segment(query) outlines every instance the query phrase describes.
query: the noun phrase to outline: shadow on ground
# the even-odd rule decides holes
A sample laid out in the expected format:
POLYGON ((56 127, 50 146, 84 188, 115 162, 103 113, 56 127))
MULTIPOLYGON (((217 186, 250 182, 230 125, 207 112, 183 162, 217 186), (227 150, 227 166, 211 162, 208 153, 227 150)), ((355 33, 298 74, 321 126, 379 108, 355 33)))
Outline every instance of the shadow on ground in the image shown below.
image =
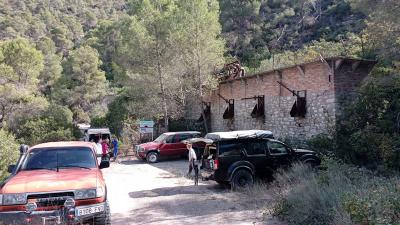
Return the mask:
POLYGON ((128 158, 130 159, 126 159, 118 160, 119 163, 125 165, 129 165, 142 164, 146 164, 146 162, 145 161, 134 158, 128 158))
POLYGON ((158 188, 150 190, 146 190, 134 192, 129 192, 129 197, 134 198, 141 198, 148 197, 150 198, 164 196, 182 195, 205 194, 215 193, 230 192, 227 189, 217 184, 206 184, 208 185, 192 186, 182 186, 168 187, 158 188))
MULTIPOLYGON (((126 210, 121 210, 112 214, 112 223, 124 225, 133 224, 166 224, 170 225, 191 224, 227 224, 243 224, 243 222, 251 222, 261 216, 266 203, 271 201, 270 196, 265 194, 266 190, 261 188, 258 193, 241 193, 233 192, 225 186, 222 186, 213 181, 209 181, 201 182, 199 186, 192 185, 183 175, 187 173, 188 169, 188 161, 184 159, 173 159, 163 160, 158 163, 152 164, 130 157, 121 160, 121 164, 126 166, 130 171, 126 170, 126 176, 137 180, 134 182, 141 182, 139 177, 146 176, 146 182, 153 182, 149 187, 140 189, 127 188, 127 192, 124 193, 126 197, 125 201, 136 205, 133 207, 126 206, 126 210)), ((114 204, 123 204, 121 201, 114 204)), ((119 175, 124 171, 118 171, 119 175)))
POLYGON ((165 159, 157 163, 151 164, 150 165, 157 168, 173 174, 178 177, 181 177, 186 175, 188 171, 189 165, 188 161, 187 159, 177 158, 168 158, 170 159, 165 159))
MULTIPOLYGON (((130 211, 128 215, 121 215, 115 214, 113 218, 113 222, 122 224, 134 215, 139 217, 135 224, 141 224, 165 222, 169 220, 188 219, 198 217, 215 217, 216 214, 224 214, 224 212, 242 212, 245 210, 256 210, 256 205, 245 203, 234 195, 225 196, 215 196, 210 192, 196 190, 196 187, 192 186, 187 186, 185 187, 180 187, 168 189, 163 188, 151 190, 151 194, 144 192, 138 192, 130 193, 129 195, 134 198, 139 197, 138 195, 143 194, 143 197, 158 197, 163 196, 180 195, 171 200, 170 198, 157 201, 157 203, 141 208, 130 211), (166 217, 160 217, 159 215, 169 215, 166 217)), ((203 224, 207 221, 193 221, 195 225, 200 222, 203 224)))

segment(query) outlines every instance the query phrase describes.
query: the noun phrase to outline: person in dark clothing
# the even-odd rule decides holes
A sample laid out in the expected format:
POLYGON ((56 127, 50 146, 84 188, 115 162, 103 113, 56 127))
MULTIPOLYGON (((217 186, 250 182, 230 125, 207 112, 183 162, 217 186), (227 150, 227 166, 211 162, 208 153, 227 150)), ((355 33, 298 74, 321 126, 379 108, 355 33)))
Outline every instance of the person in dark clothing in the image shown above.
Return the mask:
POLYGON ((118 147, 119 149, 118 142, 118 141, 116 137, 114 137, 114 139, 112 141, 113 150, 114 160, 115 161, 117 160, 118 152, 118 147))

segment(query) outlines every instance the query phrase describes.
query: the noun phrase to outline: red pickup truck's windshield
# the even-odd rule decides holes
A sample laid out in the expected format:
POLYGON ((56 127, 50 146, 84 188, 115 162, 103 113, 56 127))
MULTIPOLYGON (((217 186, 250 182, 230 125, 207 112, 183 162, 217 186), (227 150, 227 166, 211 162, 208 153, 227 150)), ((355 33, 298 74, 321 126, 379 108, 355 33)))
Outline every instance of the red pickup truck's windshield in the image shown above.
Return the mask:
POLYGON ((74 168, 86 168, 88 169, 96 167, 96 163, 94 155, 90 148, 78 147, 71 148, 61 148, 53 149, 55 148, 34 149, 29 152, 22 166, 21 170, 31 170, 48 169, 53 170, 57 169, 74 168))

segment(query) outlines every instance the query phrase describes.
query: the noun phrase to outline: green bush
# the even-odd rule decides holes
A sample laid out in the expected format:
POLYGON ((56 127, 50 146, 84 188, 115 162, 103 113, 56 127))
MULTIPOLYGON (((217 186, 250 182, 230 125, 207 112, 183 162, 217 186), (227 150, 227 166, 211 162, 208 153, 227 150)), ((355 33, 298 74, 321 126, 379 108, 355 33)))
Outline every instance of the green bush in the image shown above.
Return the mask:
POLYGON ((14 136, 7 132, 3 129, 0 129, 0 183, 9 175, 7 171, 8 165, 15 163, 18 160, 19 154, 18 148, 19 146, 16 141, 14 137, 14 136))
POLYGON ((360 90, 358 99, 352 103, 344 110, 343 117, 340 121, 337 131, 337 156, 347 161, 361 166, 365 166, 370 169, 379 170, 386 173, 400 170, 400 75, 400 71, 396 75, 382 75, 371 78, 360 90))
POLYGON ((399 224, 400 212, 400 181, 399 177, 389 178, 381 177, 368 170, 347 165, 331 159, 326 159, 323 163, 327 169, 318 173, 311 172, 308 168, 301 164, 295 165, 287 171, 279 172, 276 176, 276 180, 273 185, 276 190, 278 200, 274 208, 274 215, 285 221, 289 224, 298 225, 330 225, 363 224, 367 225, 384 224, 399 224))
POLYGON ((38 116, 32 118, 28 118, 23 121, 16 132, 15 132, 18 139, 22 142, 27 144, 32 145, 44 142, 55 141, 60 141, 73 140, 75 137, 75 129, 72 123, 72 112, 66 107, 58 105, 50 105, 47 110, 46 110, 38 116))
POLYGON ((330 155, 334 153, 335 146, 336 146, 335 142, 333 138, 325 134, 321 134, 317 135, 308 140, 307 139, 307 144, 311 150, 315 151, 322 154, 323 155, 330 155))

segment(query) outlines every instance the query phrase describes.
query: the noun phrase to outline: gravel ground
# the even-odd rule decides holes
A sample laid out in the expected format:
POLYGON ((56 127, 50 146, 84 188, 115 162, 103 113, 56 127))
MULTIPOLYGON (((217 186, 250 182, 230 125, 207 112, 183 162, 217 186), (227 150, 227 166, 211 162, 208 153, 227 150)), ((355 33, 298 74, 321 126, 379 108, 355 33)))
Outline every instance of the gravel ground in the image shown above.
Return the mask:
POLYGON ((172 160, 164 161, 154 164, 150 164, 134 158, 126 158, 119 163, 112 163, 110 168, 103 170, 108 189, 108 198, 110 203, 112 216, 112 224, 166 224, 170 225, 187 224, 259 224, 278 225, 279 223, 268 215, 268 204, 272 199, 266 190, 259 191, 255 194, 231 192, 228 188, 219 185, 212 181, 201 181, 198 186, 194 186, 192 180, 184 178, 183 174, 187 172, 187 160, 172 160))

